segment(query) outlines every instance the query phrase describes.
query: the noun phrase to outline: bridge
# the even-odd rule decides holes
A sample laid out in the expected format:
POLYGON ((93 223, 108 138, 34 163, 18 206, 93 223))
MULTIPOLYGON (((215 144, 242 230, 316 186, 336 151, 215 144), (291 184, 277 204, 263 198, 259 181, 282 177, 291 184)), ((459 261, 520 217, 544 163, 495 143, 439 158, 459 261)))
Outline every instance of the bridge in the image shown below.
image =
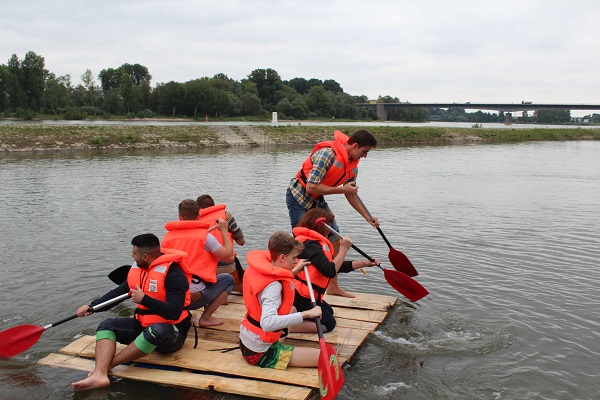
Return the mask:
POLYGON ((505 117, 505 124, 512 124, 512 112, 520 111, 539 110, 600 110, 600 104, 552 104, 536 103, 524 101, 520 103, 472 103, 468 102, 464 103, 380 103, 373 102, 367 103, 357 103, 357 106, 372 107, 376 107, 377 116, 379 120, 387 120, 387 109, 400 107, 405 108, 454 108, 478 110, 490 110, 506 112, 505 117))

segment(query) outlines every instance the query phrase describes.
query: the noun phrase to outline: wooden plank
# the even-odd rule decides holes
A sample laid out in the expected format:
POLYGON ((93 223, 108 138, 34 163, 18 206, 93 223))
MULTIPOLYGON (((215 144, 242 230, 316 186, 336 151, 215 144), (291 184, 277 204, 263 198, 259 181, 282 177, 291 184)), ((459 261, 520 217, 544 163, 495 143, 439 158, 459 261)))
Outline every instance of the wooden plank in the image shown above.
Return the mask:
MULTIPOLYGON (((338 307, 334 307, 334 316, 342 318, 364 321, 380 323, 384 320, 387 315, 386 311, 375 310, 338 307)), ((217 311, 214 315, 220 318, 223 316, 238 317, 242 319, 246 312, 243 304, 230 302, 229 304, 219 307, 217 311)), ((200 317, 196 310, 194 316, 195 320, 200 317)))
MULTIPOLYGON (((328 343, 335 344, 350 344, 358 346, 364 342, 370 331, 358 328, 350 328, 341 326, 343 327, 337 327, 331 332, 325 333, 325 338, 328 343)), ((203 330, 225 331, 239 333, 240 321, 225 318, 225 324, 218 326, 207 328, 197 328, 198 331, 203 330)), ((317 333, 295 333, 293 332, 288 335, 288 338, 295 338, 300 340, 304 340, 308 342, 318 342, 319 339, 317 333)), ((188 340, 193 340, 194 334, 194 329, 192 328, 188 334, 188 340)))
MULTIPOLYGON (((180 372, 144 367, 138 363, 127 366, 117 366, 114 371, 116 376, 174 386, 216 391, 249 396, 298 399, 309 397, 312 388, 318 388, 318 368, 289 368, 284 371, 261 368, 247 364, 238 349, 239 341, 239 325, 245 314, 242 296, 235 293, 229 297, 229 304, 219 308, 214 316, 225 319, 225 324, 216 327, 191 329, 182 350, 168 355, 151 354, 139 359, 141 363, 161 365, 185 370, 180 372), (196 335, 198 342, 195 348, 196 335)), ((387 316, 387 310, 396 304, 397 297, 357 293, 353 299, 336 296, 325 297, 334 309, 337 325, 335 330, 325 334, 326 341, 335 347, 342 365, 353 357, 358 349, 387 316)), ((64 354, 94 359, 95 355, 95 337, 85 336, 58 351, 64 354)), ((48 365, 55 364, 88 371, 93 369, 93 361, 64 355, 50 355, 61 360, 48 359, 48 365)), ((289 345, 319 348, 317 333, 291 333, 285 340, 289 345)), ((193 311, 195 322, 199 318, 201 311, 193 311)), ((119 344, 116 351, 121 351, 125 346, 119 344)))
POLYGON ((397 296, 390 296, 353 292, 355 296, 354 298, 335 296, 325 294, 324 299, 326 302, 332 306, 352 308, 369 309, 373 310, 386 311, 395 305, 398 300, 397 296))
MULTIPOLYGON (((239 325, 244 317, 245 311, 242 313, 236 312, 232 312, 233 308, 220 307, 213 316, 231 321, 225 326, 220 326, 205 328, 206 329, 228 330, 239 329, 239 325), (232 327, 236 326, 236 328, 232 327)), ((336 321, 337 327, 342 327, 365 330, 371 333, 379 326, 380 322, 372 322, 343 318, 336 315, 336 321)), ((198 311, 191 311, 194 316, 194 320, 196 323, 201 313, 198 311)), ((334 312, 338 308, 334 308, 334 312)))
MULTIPOLYGON (((276 399, 305 400, 311 395, 312 389, 308 388, 269 382, 265 382, 248 379, 224 377, 216 375, 195 373, 184 371, 170 371, 146 368, 134 365, 121 365, 112 369, 110 375, 130 379, 191 389, 198 389, 261 398, 276 399)), ((51 366, 68 368, 87 372, 94 369, 94 360, 57 354, 51 354, 38 361, 38 364, 51 366)))
MULTIPOLYGON (((398 300, 397 296, 391 296, 354 292, 355 297, 351 298, 338 296, 326 295, 324 297, 325 301, 332 306, 375 310, 384 311, 395 305, 398 300)), ((229 297, 229 302, 236 304, 243 304, 243 299, 242 295, 232 294, 229 297)))
MULTIPOLYGON (((257 367, 249 364, 244 360, 240 352, 233 351, 226 353, 222 353, 193 349, 193 341, 187 341, 182 350, 166 355, 151 353, 139 359, 140 362, 179 367, 194 370, 226 374, 243 377, 316 388, 318 384, 317 368, 306 368, 290 367, 285 371, 257 367)), ((91 358, 95 358, 95 338, 91 336, 85 336, 59 350, 59 353, 91 358)), ((125 346, 117 343, 117 352, 121 351, 125 346)))

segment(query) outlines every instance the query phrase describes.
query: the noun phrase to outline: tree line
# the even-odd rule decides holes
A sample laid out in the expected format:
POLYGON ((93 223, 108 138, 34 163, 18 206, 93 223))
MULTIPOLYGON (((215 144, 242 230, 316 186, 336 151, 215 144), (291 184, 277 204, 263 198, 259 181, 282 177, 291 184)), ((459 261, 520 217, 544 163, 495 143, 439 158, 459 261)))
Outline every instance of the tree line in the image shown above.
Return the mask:
MULTIPOLYGON (((368 120, 377 119, 375 107, 361 107, 356 104, 370 102, 366 95, 355 96, 345 93, 340 84, 332 79, 307 79, 299 77, 286 81, 274 69, 255 69, 244 79, 237 81, 222 73, 209 77, 202 77, 181 83, 172 81, 151 86, 152 77, 147 67, 139 64, 123 64, 116 68, 102 69, 96 77, 89 68, 81 76, 81 84, 74 85, 70 75, 58 76, 45 69, 45 59, 32 51, 28 51, 22 60, 14 53, 6 64, 0 65, 0 116, 30 119, 38 114, 53 115, 67 119, 83 119, 89 117, 126 116, 130 118, 149 118, 161 116, 202 118, 206 116, 217 117, 246 117, 269 118, 271 112, 276 111, 280 119, 311 119, 326 118, 368 120)), ((468 122, 501 122, 505 119, 503 113, 493 114, 480 112, 466 113, 464 109, 447 109, 392 108, 388 110, 388 120, 419 122, 430 120, 468 122)), ((537 112, 526 122, 570 122, 570 115, 537 112)), ((376 102, 401 103, 397 97, 380 96, 376 102)))

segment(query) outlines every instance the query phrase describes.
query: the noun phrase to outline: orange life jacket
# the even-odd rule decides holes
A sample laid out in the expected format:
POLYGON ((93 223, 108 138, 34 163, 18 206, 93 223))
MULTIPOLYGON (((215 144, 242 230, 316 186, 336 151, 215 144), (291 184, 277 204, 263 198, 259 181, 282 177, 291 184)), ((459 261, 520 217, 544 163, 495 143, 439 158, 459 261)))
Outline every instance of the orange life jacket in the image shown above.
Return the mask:
POLYGON ((282 287, 282 303, 278 310, 278 315, 285 315, 289 313, 293 305, 294 297, 294 290, 293 275, 291 271, 273 266, 269 251, 265 250, 254 250, 247 253, 246 258, 248 266, 245 272, 243 280, 243 298, 246 309, 246 315, 242 323, 247 329, 259 335, 264 342, 270 343, 274 343, 281 337, 282 331, 268 332, 263 331, 260 325, 260 321, 262 313, 262 308, 259 301, 258 296, 268 285, 274 281, 281 281, 282 287))
MULTIPOLYGON (((226 220, 226 204, 220 204, 202 209, 200 209, 198 221, 208 222, 209 226, 213 226, 216 224, 216 220, 219 219, 226 220)), ((216 229, 210 233, 223 245, 223 241, 221 233, 218 229, 216 229)), ((230 238, 231 240, 231 233, 229 233, 230 238)), ((233 239, 231 243, 234 243, 233 239)))
POLYGON ((212 253, 205 250, 206 239, 210 225, 207 222, 187 220, 173 221, 167 222, 164 226, 167 231, 162 240, 161 247, 168 248, 184 251, 188 254, 187 262, 187 266, 192 275, 201 279, 206 282, 212 283, 216 283, 216 272, 218 260, 212 253))
MULTIPOLYGON (((358 164, 361 159, 349 161, 348 154, 345 145, 348 141, 348 137, 340 131, 334 131, 334 141, 327 141, 318 143, 314 148, 312 152, 303 163, 301 168, 296 176, 303 187, 306 188, 307 180, 313 165, 311 158, 316 151, 323 148, 328 147, 332 148, 335 153, 335 159, 330 168, 326 171, 325 175, 320 183, 330 187, 336 187, 342 185, 347 181, 356 177, 358 164)), ((319 197, 315 195, 310 195, 314 198, 319 197)))
MULTIPOLYGON (((331 243, 327 238, 315 231, 304 227, 295 227, 292 231, 296 239, 297 240, 303 243, 309 240, 318 241, 321 246, 324 253, 329 261, 333 261, 333 247, 331 243)), ((314 265, 310 264, 308 269, 315 299, 320 303, 329 283, 330 279, 322 274, 314 265)), ((297 292, 303 297, 310 298, 309 289, 307 285, 306 276, 304 269, 295 276, 295 287, 297 292)))
MULTIPOLYGON (((200 210, 198 220, 208 222, 210 226, 214 226, 216 224, 216 220, 219 219, 226 220, 226 204, 219 204, 214 206, 208 207, 200 210)), ((217 240, 223 246, 223 240, 221 232, 217 229, 210 232, 217 240)), ((232 234, 228 232, 229 237, 232 244, 232 249, 235 245, 235 241, 233 239, 232 234)), ((218 266, 226 266, 232 263, 218 262, 218 266)))
MULTIPOLYGON (((188 285, 191 280, 191 275, 184 261, 187 256, 186 252, 170 249, 165 249, 161 248, 161 255, 151 263, 148 269, 140 268, 134 263, 129 271, 127 279, 130 288, 135 288, 139 285, 146 295, 163 302, 166 302, 166 295, 165 280, 170 267, 173 263, 177 262, 185 274, 188 280, 188 285)), ((184 304, 184 308, 179 318, 175 320, 167 320, 156 314, 150 312, 148 308, 138 304, 135 314, 135 318, 145 327, 157 323, 165 323, 176 324, 188 317, 189 313, 188 307, 190 303, 190 292, 188 287, 185 298, 184 304)))

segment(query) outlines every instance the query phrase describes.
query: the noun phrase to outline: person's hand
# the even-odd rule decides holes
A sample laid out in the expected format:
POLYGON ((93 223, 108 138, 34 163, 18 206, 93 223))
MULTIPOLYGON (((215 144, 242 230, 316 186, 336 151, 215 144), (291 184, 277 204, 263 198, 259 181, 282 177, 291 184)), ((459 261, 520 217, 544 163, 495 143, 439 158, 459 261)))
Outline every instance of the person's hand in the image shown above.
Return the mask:
POLYGON ((358 190, 358 186, 357 186, 355 181, 348 181, 350 182, 346 182, 342 187, 344 195, 345 194, 357 194, 358 190))
POLYGON ((381 263, 376 257, 372 262, 367 260, 365 261, 366 263, 365 267, 379 266, 381 263))
POLYGON ((319 319, 322 315, 322 311, 320 306, 315 306, 315 307, 309 310, 307 310, 303 312, 302 313, 303 318, 314 318, 319 317, 319 319))
POLYGON ((340 247, 344 247, 346 249, 350 249, 352 246, 352 241, 349 236, 345 236, 340 242, 340 247))
POLYGON ((298 259, 296 265, 292 268, 292 272, 295 276, 296 275, 303 270, 305 266, 307 266, 311 264, 310 260, 304 259, 298 259))
POLYGON ((145 294, 138 284, 137 286, 136 284, 136 288, 132 288, 131 291, 131 297, 133 302, 137 304, 141 303, 145 294))
POLYGON ((89 312, 90 306, 88 305, 82 305, 77 311, 77 313, 76 313, 78 317, 83 317, 91 315, 94 312, 89 312))
POLYGON ((224 234, 227 233, 228 229, 228 222, 222 219, 217 219, 216 222, 217 230, 218 228, 220 232, 224 234))
POLYGON ((373 218, 373 220, 371 220, 367 219, 367 220, 373 227, 378 228, 380 225, 380 221, 379 223, 378 217, 372 216, 373 218))

